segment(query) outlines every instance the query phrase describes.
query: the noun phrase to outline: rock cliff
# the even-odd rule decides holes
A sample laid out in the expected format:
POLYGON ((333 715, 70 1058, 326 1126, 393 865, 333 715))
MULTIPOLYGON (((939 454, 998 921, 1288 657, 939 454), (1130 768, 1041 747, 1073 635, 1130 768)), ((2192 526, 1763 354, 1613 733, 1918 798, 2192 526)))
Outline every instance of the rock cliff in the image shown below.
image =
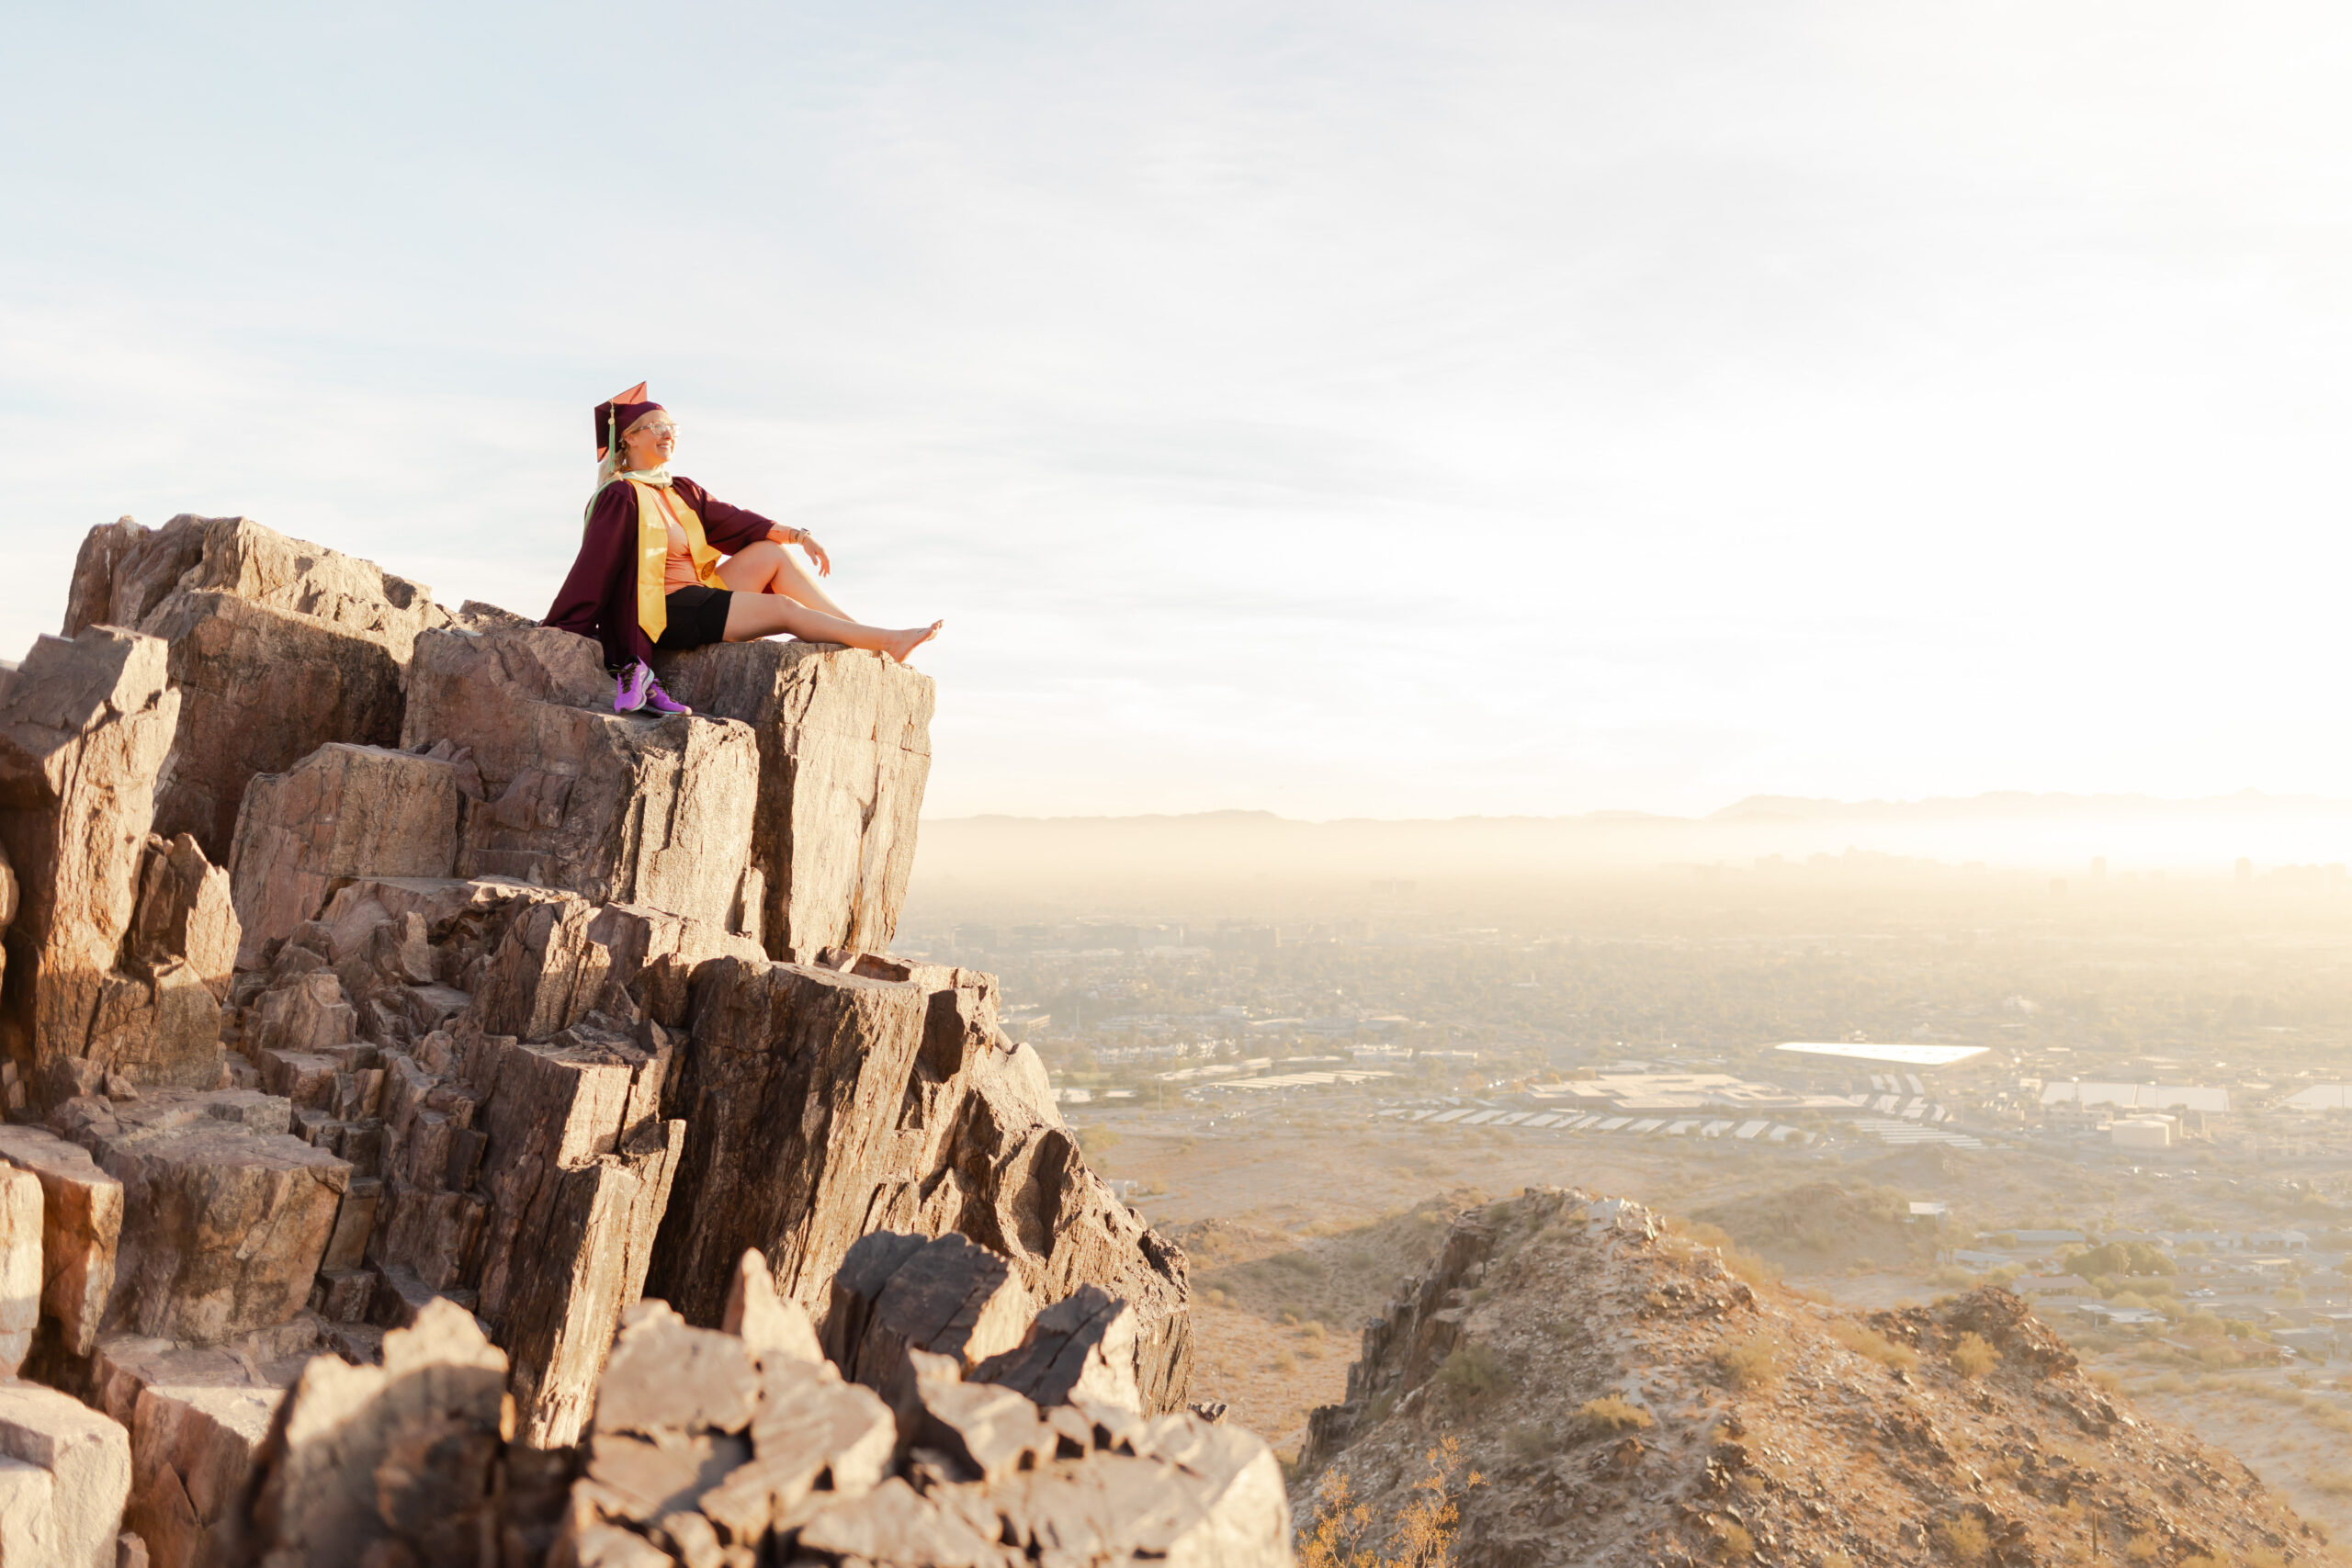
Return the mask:
POLYGON ((1183 1255, 1114 1199, 1060 1123, 1041 1064, 998 1028, 993 978, 890 957, 929 761, 930 681, 869 653, 796 643, 714 647, 672 660, 664 674, 693 716, 615 716, 594 645, 480 604, 447 610, 424 587, 240 518, 96 528, 77 560, 64 630, 0 678, 0 1561, 300 1564, 876 1562, 1174 1556, 1252 1563, 1288 1560, 1280 1475, 1261 1443, 1182 1413, 1191 1361, 1183 1255))

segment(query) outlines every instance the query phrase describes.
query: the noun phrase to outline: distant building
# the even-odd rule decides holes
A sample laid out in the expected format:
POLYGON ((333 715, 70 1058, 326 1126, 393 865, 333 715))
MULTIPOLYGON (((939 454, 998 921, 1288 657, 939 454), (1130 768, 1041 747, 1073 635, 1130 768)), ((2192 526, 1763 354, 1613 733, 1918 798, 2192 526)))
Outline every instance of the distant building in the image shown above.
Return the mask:
POLYGON ((2244 1239, 2244 1246, 2250 1250, 2263 1252, 2297 1252, 2308 1249, 2311 1241, 2307 1234, 2293 1230, 2282 1230, 2276 1232, 2248 1232, 2244 1239))
POLYGON ((2066 1104, 2080 1107, 2101 1105, 2142 1111, 2184 1109, 2211 1113, 2226 1113, 2230 1109, 2228 1090, 2223 1088, 2174 1084, 2058 1080, 2044 1083, 2040 1099, 2044 1109, 2066 1104))
POLYGON ((2168 1117, 2132 1117, 2116 1121, 2109 1128, 2110 1141, 2115 1147, 2137 1150, 2162 1150, 2171 1146, 2173 1140, 2173 1124, 2168 1117))

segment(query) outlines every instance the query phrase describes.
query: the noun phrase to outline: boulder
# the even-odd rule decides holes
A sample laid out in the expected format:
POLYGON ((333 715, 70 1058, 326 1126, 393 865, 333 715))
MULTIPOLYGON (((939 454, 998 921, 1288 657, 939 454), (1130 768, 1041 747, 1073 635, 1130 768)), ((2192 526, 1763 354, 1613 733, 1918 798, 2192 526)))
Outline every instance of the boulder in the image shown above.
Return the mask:
POLYGON ((598 1433, 626 1432, 650 1436, 664 1431, 741 1433, 749 1427, 760 1400, 760 1366, 752 1351, 738 1335, 692 1327, 662 1303, 643 1300, 628 1309, 596 1387, 593 1429, 598 1433))
POLYGON ((101 1338, 91 1364, 91 1404, 129 1431, 132 1480, 125 1523, 141 1538, 155 1568, 220 1568, 242 1562, 254 1466, 279 1404, 311 1356, 322 1349, 315 1324, 300 1321, 220 1347, 195 1348, 119 1332, 101 1338))
POLYGON ((969 1373, 976 1381, 1016 1390, 1039 1404, 1065 1404, 1082 1401, 1140 1409, 1142 1401, 1135 1381, 1136 1319, 1132 1309, 1091 1283, 1035 1315, 1018 1348, 982 1359, 969 1373))
POLYGON ((6 1561, 74 1568, 113 1568, 130 1479, 129 1436, 120 1425, 57 1390, 13 1381, 0 1385, 0 1459, 7 1472, 0 1480, 0 1555, 6 1561))
POLYGON ((114 1281, 123 1220, 123 1183, 97 1167, 88 1151, 40 1126, 0 1125, 0 1161, 37 1180, 40 1190, 41 1312, 54 1327, 60 1348, 70 1357, 87 1357, 95 1346, 114 1281))
POLYGON ((230 873, 208 860, 192 836, 184 833, 168 840, 158 835, 150 835, 127 952, 130 961, 153 972, 179 962, 219 1000, 226 1000, 241 943, 241 924, 233 905, 230 873))
POLYGON ((827 1321, 827 1354, 845 1375, 876 1389, 904 1413, 914 1402, 911 1352, 933 1353, 962 1371, 1019 1343, 1034 1314, 1034 1304, 1006 1261, 954 1232, 932 1240, 876 1232, 853 1244, 831 1284, 827 1321))
POLYGON ((729 1270, 749 1248, 762 1252, 780 1291, 819 1315, 831 1310, 834 1278, 859 1237, 881 1229, 930 1237, 959 1233, 1003 1259, 1032 1302, 1053 1303, 1092 1283, 1133 1310, 1135 1380, 1146 1410, 1181 1409, 1190 1375, 1191 1344, 1183 1255, 1124 1206, 1089 1168, 1059 1118, 1035 1053, 1010 1044, 995 1026, 992 981, 968 971, 873 963, 840 969, 720 959, 696 972, 689 1037, 674 1072, 670 1106, 691 1128, 670 1212, 663 1223, 647 1287, 696 1324, 719 1322, 729 1270))
POLYGON ((484 1544, 498 1541, 506 1361, 467 1312, 440 1300, 425 1306, 413 1325, 385 1336, 382 1365, 354 1366, 328 1355, 311 1359, 278 1409, 262 1450, 252 1525, 254 1559, 286 1568, 327 1568, 327 1564, 478 1562, 484 1544))
POLYGON ((481 1243, 481 1311, 513 1359, 514 1391, 526 1441, 552 1448, 572 1442, 587 1416, 604 1354, 622 1309, 639 1297, 685 1134, 684 1124, 659 1117, 662 1056, 616 1041, 573 1044, 536 1044, 492 1039, 481 1053, 487 1087, 480 1185, 488 1197, 481 1243))
POLYGON ((245 790, 228 863, 243 934, 239 963, 248 967, 259 964, 264 946, 318 917, 338 883, 356 876, 447 878, 455 865, 459 797, 452 762, 375 747, 335 743, 321 746, 284 773, 254 776, 245 790))
POLYGON ((759 747, 758 807, 750 848, 765 889, 762 929, 770 955, 787 961, 811 961, 827 946, 887 951, 895 932, 910 874, 931 757, 928 729, 936 693, 930 677, 873 652, 797 641, 762 640, 655 656, 667 690, 697 711, 750 725, 759 747))
POLYGON ((0 1377, 14 1378, 28 1356, 42 1311, 42 1189, 37 1177, 10 1166, 0 1169, 0 1377))
POLYGON ((748 851, 754 829, 759 759, 752 733, 743 725, 697 716, 616 715, 594 644, 560 629, 437 630, 417 638, 401 744, 413 750, 445 740, 470 750, 487 798, 462 812, 457 871, 462 876, 503 876, 580 893, 593 902, 640 904, 730 931, 756 935, 763 894, 748 851))
POLYGON ((169 678, 183 696, 168 765, 157 791, 154 829, 166 835, 191 832, 213 861, 226 863, 246 782, 257 774, 280 773, 329 740, 382 746, 396 742, 401 725, 401 671, 418 632, 450 620, 424 587, 382 572, 373 564, 277 534, 246 519, 181 516, 156 531, 121 523, 92 531, 77 565, 65 623, 69 636, 102 622, 147 631, 169 644, 169 678))
POLYGON ((85 1055, 117 981, 116 965, 133 915, 158 772, 169 745, 180 699, 166 684, 163 643, 110 627, 93 627, 73 641, 42 637, 0 695, 0 845, 22 882, 23 904, 8 928, 4 1028, 7 1050, 19 1063, 42 1067, 58 1057, 85 1055))
POLYGON ((58 1109, 53 1122, 123 1185, 124 1225, 106 1325, 198 1345, 213 1344, 289 1321, 304 1307, 328 1244, 351 1168, 346 1162, 288 1134, 291 1108, 287 1100, 246 1089, 206 1093, 163 1091, 121 1104, 77 1097, 58 1109))
POLYGON ((117 974, 109 977, 85 1055, 94 1065, 139 1087, 212 1088, 220 1081, 221 1003, 229 992, 240 932, 224 870, 211 864, 190 835, 167 840, 154 834, 148 838, 136 907, 117 974))
POLYGON ((787 964, 720 958, 696 972, 691 1032, 670 1102, 691 1128, 669 1213, 662 1226, 647 1289, 699 1325, 719 1322, 730 1269, 749 1248, 766 1257, 781 1293, 797 1298, 816 1315, 827 1307, 829 1283, 852 1245, 869 1228, 866 1217, 922 1039, 924 999, 914 987, 787 964))
POLYGON ((797 1301, 778 1296, 764 1259, 755 1251, 746 1251, 737 1267, 720 1326, 723 1332, 740 1337, 756 1356, 789 1358, 813 1363, 825 1361, 825 1354, 807 1313, 797 1301))

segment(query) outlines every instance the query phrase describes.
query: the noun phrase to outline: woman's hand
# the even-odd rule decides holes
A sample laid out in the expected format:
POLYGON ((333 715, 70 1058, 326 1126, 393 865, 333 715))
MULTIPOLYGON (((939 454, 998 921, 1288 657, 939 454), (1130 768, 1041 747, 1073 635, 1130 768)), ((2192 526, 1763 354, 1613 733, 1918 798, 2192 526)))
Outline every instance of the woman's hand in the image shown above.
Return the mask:
POLYGON ((817 543, 807 529, 799 529, 797 542, 815 565, 820 576, 830 575, 831 568, 830 558, 821 546, 817 543))

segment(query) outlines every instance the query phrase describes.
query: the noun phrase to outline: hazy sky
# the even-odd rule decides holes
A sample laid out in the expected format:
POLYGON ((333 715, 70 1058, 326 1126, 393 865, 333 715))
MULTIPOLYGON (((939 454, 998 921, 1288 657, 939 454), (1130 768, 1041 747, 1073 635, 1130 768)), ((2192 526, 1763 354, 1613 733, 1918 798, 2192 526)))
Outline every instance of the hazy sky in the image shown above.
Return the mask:
POLYGON ((0 259, 0 464, 7 475, 0 651, 55 627, 74 546, 96 521, 241 512, 465 596, 541 614, 577 543, 594 401, 642 377, 682 420, 681 472, 824 539, 852 611, 893 625, 944 615, 933 814, 1270 808, 1300 817, 1710 808, 1753 791, 1853 797, 2024 789, 2352 792, 2345 614, 2352 381, 2352 14, 2336 6, 2016 4, 974 4, 45 7, 13 14, 0 123, 12 151, 0 259))

